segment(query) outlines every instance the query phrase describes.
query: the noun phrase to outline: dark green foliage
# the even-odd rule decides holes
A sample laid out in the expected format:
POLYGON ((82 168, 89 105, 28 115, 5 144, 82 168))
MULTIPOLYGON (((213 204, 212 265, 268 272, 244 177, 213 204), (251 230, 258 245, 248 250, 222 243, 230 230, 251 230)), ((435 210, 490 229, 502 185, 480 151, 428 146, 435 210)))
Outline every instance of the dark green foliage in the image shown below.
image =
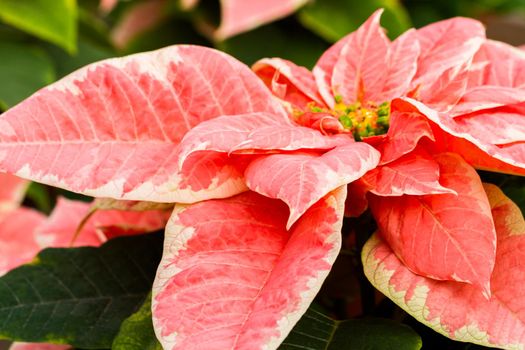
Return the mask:
POLYGON ((106 348, 111 346, 113 339, 117 333, 123 320, 138 309, 150 291, 155 272, 160 259, 162 246, 162 235, 158 233, 138 236, 121 237, 110 241, 99 248, 46 249, 39 254, 34 262, 11 271, 0 279, 0 338, 33 342, 47 342, 71 344, 81 348, 106 348))

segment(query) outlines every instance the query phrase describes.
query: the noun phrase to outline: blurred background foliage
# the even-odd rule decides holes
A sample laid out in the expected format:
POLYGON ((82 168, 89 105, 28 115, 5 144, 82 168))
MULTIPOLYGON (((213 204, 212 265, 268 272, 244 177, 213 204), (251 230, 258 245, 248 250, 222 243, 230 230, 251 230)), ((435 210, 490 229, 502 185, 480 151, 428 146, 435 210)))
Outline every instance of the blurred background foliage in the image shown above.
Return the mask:
POLYGON ((394 38, 411 26, 419 27, 438 20, 460 15, 478 18, 487 25, 489 36, 518 45, 525 43, 525 0, 368 0, 311 0, 291 15, 224 40, 217 40, 212 31, 220 24, 220 0, 202 0, 189 10, 184 10, 184 4, 192 1, 185 0, 0 0, 0 79, 4 82, 0 87, 0 110, 4 110, 14 105, 38 89, 86 64, 106 58, 160 48, 168 45, 186 43, 211 46, 227 52, 248 64, 264 57, 283 57, 310 68, 323 51, 338 39, 357 28, 374 10, 381 7, 385 8, 382 23, 390 37, 394 38))

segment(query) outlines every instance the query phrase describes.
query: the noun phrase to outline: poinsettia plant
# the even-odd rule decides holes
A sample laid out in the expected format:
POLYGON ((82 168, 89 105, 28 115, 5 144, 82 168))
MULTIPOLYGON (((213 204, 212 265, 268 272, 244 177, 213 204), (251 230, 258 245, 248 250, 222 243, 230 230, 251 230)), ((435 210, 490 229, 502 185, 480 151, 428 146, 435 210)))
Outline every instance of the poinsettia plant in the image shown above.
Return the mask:
MULTIPOLYGON (((343 242, 343 218, 361 216, 369 207, 378 228, 363 249, 363 267, 370 282, 415 318, 452 339, 508 349, 525 347, 523 303, 520 282, 525 276, 525 267, 519 247, 525 224, 520 210, 493 185, 484 184, 475 169, 518 175, 525 175, 524 123, 525 111, 525 54, 517 48, 486 39, 483 26, 473 19, 455 18, 408 31, 391 42, 380 25, 381 10, 376 12, 356 31, 344 37, 323 54, 312 71, 280 58, 263 59, 250 68, 230 56, 210 48, 181 45, 92 64, 41 90, 0 116, 0 171, 98 198, 110 198, 95 208, 122 210, 130 216, 95 220, 83 204, 80 216, 54 214, 48 221, 57 235, 47 236, 45 242, 80 239, 83 229, 106 239, 136 232, 117 228, 121 221, 133 225, 138 204, 120 201, 144 201, 142 209, 154 209, 154 230, 166 215, 155 203, 176 203, 164 232, 164 244, 151 295, 151 318, 156 335, 164 349, 275 349, 295 344, 287 336, 307 335, 293 328, 303 326, 301 316, 315 318, 315 310, 309 308, 338 256, 343 242), (75 233, 70 222, 88 222, 75 233)), ((85 340, 72 339, 70 330, 61 335, 44 327, 36 336, 19 340, 65 343, 85 348, 85 340)), ((153 238, 135 238, 129 250, 150 252, 153 238)), ((100 248, 105 252, 126 250, 121 236, 100 248)), ((92 266, 88 264, 85 279, 98 297, 105 295, 93 281, 92 266)), ((7 273, 4 284, 17 283, 25 267, 7 273)), ((114 281, 128 268, 141 270, 140 263, 115 266, 114 281)), ((327 348, 341 325, 335 322, 323 348, 327 348)), ((32 264, 49 266, 53 250, 32 264)), ((32 310, 23 324, 31 324, 32 310)))

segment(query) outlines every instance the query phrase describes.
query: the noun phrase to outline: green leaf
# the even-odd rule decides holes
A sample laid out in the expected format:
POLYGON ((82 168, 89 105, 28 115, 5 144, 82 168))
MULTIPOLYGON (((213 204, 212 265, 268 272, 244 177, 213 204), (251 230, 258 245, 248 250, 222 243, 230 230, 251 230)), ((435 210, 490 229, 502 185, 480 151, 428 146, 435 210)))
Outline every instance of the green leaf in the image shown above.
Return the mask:
POLYGON ((151 304, 151 292, 139 310, 123 322, 120 331, 113 342, 112 350, 162 350, 162 346, 158 341, 153 330, 151 304))
POLYGON ((82 248, 59 249, 53 248, 42 251, 32 263, 13 270, 0 279, 0 338, 31 342, 44 342, 68 344, 81 348, 109 348, 121 325, 122 321, 138 309, 150 291, 155 272, 161 256, 162 244, 162 234, 121 237, 110 241, 99 248, 86 247, 82 248))
POLYGON ((389 37, 394 38, 411 27, 411 24, 407 12, 398 0, 372 0, 364 2, 359 0, 325 0, 321 1, 315 1, 304 7, 299 13, 299 18, 303 25, 327 40, 333 42, 338 40, 347 34, 357 29, 376 9, 381 8, 385 9, 382 19, 382 25, 387 29, 389 37))
POLYGON ((55 77, 53 66, 51 61, 44 51, 27 45, 4 42, 0 44, 0 81, 3 81, 0 85, 0 109, 6 109, 21 101, 39 89, 53 81, 55 77))
POLYGON ((49 187, 40 183, 32 182, 26 191, 25 200, 29 202, 31 207, 33 207, 46 214, 50 214, 53 206, 53 200, 50 196, 48 189, 49 187))
POLYGON ((409 327, 387 319, 355 319, 343 321, 334 320, 320 312, 318 307, 312 305, 303 316, 280 346, 278 350, 295 350, 299 349, 310 350, 417 350, 421 348, 422 344, 420 337, 409 327))
POLYGON ((0 19, 9 24, 19 29, 60 46, 72 54, 76 49, 76 34, 77 7, 76 0, 0 0, 0 19))

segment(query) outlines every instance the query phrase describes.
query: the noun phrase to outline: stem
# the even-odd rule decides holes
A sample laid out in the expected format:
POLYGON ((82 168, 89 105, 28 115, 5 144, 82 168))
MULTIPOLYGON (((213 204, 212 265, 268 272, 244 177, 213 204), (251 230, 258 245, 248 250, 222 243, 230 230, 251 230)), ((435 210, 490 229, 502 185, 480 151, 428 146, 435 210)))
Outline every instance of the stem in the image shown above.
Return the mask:
POLYGON ((373 314, 375 307, 375 288, 373 287, 365 276, 361 259, 361 253, 364 245, 370 237, 375 229, 375 224, 369 211, 368 211, 362 215, 356 225, 356 231, 357 265, 359 273, 360 289, 361 298, 363 314, 365 315, 369 315, 373 314))

